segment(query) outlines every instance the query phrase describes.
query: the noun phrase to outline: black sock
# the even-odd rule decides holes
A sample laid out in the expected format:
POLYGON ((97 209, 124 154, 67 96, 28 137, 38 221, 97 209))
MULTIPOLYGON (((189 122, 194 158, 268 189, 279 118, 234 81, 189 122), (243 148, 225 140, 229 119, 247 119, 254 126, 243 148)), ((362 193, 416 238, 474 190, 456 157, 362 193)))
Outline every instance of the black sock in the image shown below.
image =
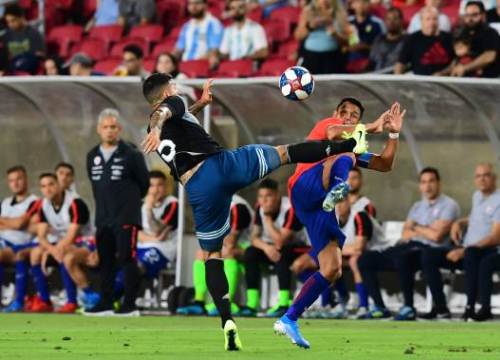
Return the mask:
POLYGON ((205 263, 206 282, 208 290, 210 293, 221 318, 223 328, 227 320, 233 320, 231 316, 231 311, 228 282, 224 270, 224 264, 222 259, 208 259, 205 263))
POLYGON ((352 152, 357 143, 354 139, 349 139, 345 141, 337 142, 328 140, 308 141, 300 143, 288 145, 288 156, 290 160, 290 163, 312 163, 323 160, 324 158, 341 153, 352 152))

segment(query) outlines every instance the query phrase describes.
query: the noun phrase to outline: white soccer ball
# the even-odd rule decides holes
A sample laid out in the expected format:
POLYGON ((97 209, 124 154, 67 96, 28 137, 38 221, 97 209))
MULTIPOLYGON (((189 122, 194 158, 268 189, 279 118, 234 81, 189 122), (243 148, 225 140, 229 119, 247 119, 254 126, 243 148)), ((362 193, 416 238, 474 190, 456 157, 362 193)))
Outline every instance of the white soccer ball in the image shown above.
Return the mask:
POLYGON ((307 99, 312 93, 314 89, 314 80, 310 72, 306 68, 298 66, 294 66, 286 69, 282 74, 279 81, 279 86, 283 95, 287 98, 291 100, 297 101, 301 101, 307 99))

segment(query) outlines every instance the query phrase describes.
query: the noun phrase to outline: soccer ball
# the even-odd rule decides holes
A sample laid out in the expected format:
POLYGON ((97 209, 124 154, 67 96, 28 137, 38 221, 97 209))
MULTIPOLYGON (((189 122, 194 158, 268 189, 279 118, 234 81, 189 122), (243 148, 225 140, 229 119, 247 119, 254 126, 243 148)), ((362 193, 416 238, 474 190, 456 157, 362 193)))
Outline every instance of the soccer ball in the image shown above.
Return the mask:
POLYGON ((285 70, 282 74, 279 81, 279 86, 283 95, 287 98, 291 100, 297 101, 301 101, 307 99, 312 93, 314 89, 314 80, 310 72, 306 68, 298 66, 293 66, 285 70))

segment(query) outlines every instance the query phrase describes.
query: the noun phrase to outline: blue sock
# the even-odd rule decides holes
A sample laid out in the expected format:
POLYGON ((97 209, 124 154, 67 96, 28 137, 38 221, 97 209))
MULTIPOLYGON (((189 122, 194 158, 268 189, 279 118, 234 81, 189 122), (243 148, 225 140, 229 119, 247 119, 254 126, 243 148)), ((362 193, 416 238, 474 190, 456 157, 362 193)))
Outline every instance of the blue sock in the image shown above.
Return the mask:
POLYGON ((327 287, 321 294, 321 303, 322 307, 324 307, 332 303, 331 299, 332 301, 331 295, 332 295, 330 287, 327 287))
POLYGON ((48 289, 48 285, 47 280, 41 268, 41 265, 35 265, 31 267, 32 274, 34 279, 35 285, 37 289, 39 297, 45 302, 49 302, 50 301, 50 297, 48 289))
POLYGON ((336 281, 335 285, 335 289, 337 292, 339 296, 340 300, 340 302, 345 304, 348 300, 349 296, 344 281, 343 282, 343 277, 342 277, 336 281))
POLYGON ((297 278, 300 282, 305 283, 309 277, 313 275, 315 271, 311 270, 304 270, 304 271, 298 274, 297 273, 297 278))
POLYGON ((16 261, 15 266, 15 290, 16 292, 15 301, 22 304, 24 303, 24 297, 25 297, 28 280, 28 265, 26 261, 16 261))
POLYGON ((286 314, 289 319, 295 321, 299 318, 302 314, 318 297, 322 293, 324 289, 330 287, 330 282, 322 276, 322 274, 318 271, 306 280, 298 296, 294 301, 292 305, 288 310, 286 314))
POLYGON ((118 272, 115 279, 114 290, 114 298, 117 299, 121 298, 122 295, 124 290, 124 273, 125 272, 121 271, 119 272, 118 272))
POLYGON ((368 295, 367 290, 363 283, 356 283, 355 286, 356 291, 358 295, 359 301, 359 306, 362 307, 368 307, 368 295))
POLYGON ((342 182, 348 181, 347 180, 349 173, 353 166, 353 161, 351 157, 346 155, 340 155, 334 163, 331 169, 330 174, 330 181, 329 188, 331 189, 335 186, 342 182))
POLYGON ((67 294, 67 302, 73 304, 77 304, 77 290, 76 286, 64 265, 60 263, 60 267, 59 265, 61 275, 65 290, 67 294))

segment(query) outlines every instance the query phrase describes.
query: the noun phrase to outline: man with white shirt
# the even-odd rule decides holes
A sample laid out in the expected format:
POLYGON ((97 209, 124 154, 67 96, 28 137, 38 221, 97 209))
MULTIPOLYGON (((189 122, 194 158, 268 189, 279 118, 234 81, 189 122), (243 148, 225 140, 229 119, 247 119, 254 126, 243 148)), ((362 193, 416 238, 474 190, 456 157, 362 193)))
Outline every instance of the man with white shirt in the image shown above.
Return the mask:
POLYGON ((268 46, 265 32, 263 27, 258 23, 251 20, 246 17, 247 11, 247 6, 245 0, 231 0, 229 3, 229 9, 234 23, 225 29, 220 51, 220 56, 222 59, 237 60, 241 59, 262 60, 268 56, 268 46))
POLYGON ((465 285, 467 296, 467 304, 463 319, 482 321, 492 318, 491 310, 492 276, 493 271, 500 270, 500 258, 499 254, 500 236, 500 191, 496 187, 496 176, 492 164, 484 163, 477 166, 475 172, 475 184, 477 189, 472 198, 472 209, 468 217, 457 220, 453 225, 451 231, 452 240, 457 244, 461 244, 463 238, 463 247, 458 248, 447 254, 447 259, 455 262, 463 258, 465 274, 465 285), (474 312, 478 289, 480 297, 481 308, 477 314, 474 312), (463 229, 467 225, 467 233, 463 236, 463 229))
POLYGON ((207 0, 188 0, 188 9, 191 19, 184 24, 178 38, 174 54, 178 57, 182 57, 183 61, 206 59, 209 61, 211 68, 217 64, 217 52, 220 46, 223 35, 223 26, 220 21, 208 12, 207 0))

